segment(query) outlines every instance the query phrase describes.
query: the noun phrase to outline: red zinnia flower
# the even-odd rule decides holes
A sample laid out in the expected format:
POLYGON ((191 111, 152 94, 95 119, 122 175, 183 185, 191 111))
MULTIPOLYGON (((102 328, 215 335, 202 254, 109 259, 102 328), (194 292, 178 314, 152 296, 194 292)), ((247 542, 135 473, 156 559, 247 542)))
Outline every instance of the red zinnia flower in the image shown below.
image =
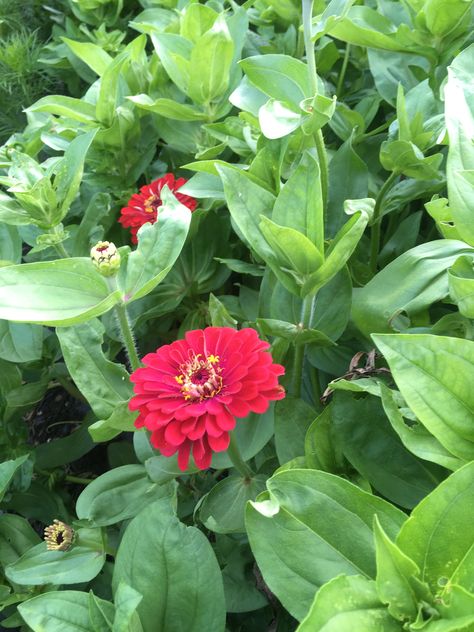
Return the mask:
POLYGON ((155 180, 149 184, 141 187, 140 193, 132 195, 126 207, 121 209, 121 216, 119 220, 123 227, 130 228, 132 236, 132 243, 137 244, 137 233, 140 227, 148 222, 153 223, 157 222, 158 209, 162 204, 160 195, 162 188, 166 185, 174 194, 180 203, 187 207, 191 212, 194 211, 197 205, 197 201, 192 197, 179 193, 178 189, 188 181, 183 178, 175 179, 173 174, 169 173, 164 176, 155 180))
POLYGON ((188 331, 183 339, 161 347, 143 358, 144 368, 137 369, 131 377, 136 395, 131 399, 130 410, 140 410, 134 425, 139 428, 144 426, 152 432, 151 441, 166 457, 178 453, 178 466, 183 471, 187 469, 191 450, 197 467, 204 470, 210 466, 213 453, 228 449, 230 438, 229 432, 235 427, 237 417, 246 417, 250 412, 263 413, 268 409, 269 401, 282 399, 286 393, 278 383, 278 377, 284 373, 284 367, 274 363, 268 350, 269 344, 259 339, 257 332, 249 327, 239 331, 224 327, 210 327, 203 330, 188 331))

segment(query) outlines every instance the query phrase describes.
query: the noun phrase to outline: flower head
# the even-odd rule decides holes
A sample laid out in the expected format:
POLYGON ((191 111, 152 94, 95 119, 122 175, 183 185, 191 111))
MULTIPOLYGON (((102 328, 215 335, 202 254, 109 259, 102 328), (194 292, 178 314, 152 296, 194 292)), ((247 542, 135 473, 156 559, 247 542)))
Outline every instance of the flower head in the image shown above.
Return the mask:
POLYGON ((173 174, 169 173, 140 188, 140 193, 132 195, 126 206, 121 209, 121 217, 118 219, 124 228, 129 228, 132 235, 132 243, 137 243, 137 233, 140 227, 148 222, 153 223, 157 222, 158 212, 158 208, 162 205, 161 194, 162 189, 165 185, 171 190, 180 203, 187 207, 191 212, 196 209, 197 203, 195 199, 189 196, 182 194, 177 191, 188 181, 183 178, 175 179, 173 174))
POLYGON ((91 260, 100 273, 104 276, 114 276, 119 271, 121 258, 116 246, 112 242, 102 241, 96 244, 90 251, 91 260))
POLYGON ((54 519, 53 524, 46 527, 44 531, 44 539, 47 545, 47 550, 58 550, 65 551, 69 549, 74 539, 74 530, 67 524, 57 519, 54 519))
POLYGON ((256 331, 248 328, 239 331, 224 327, 210 327, 205 329, 186 332, 185 339, 161 347, 143 358, 144 368, 137 369, 131 376, 134 386, 135 395, 130 401, 130 409, 140 411, 135 423, 136 427, 145 427, 151 431, 151 441, 166 457, 178 453, 178 465, 183 472, 187 469, 191 450, 197 467, 204 470, 210 466, 213 452, 225 451, 228 447, 230 439, 229 433, 236 425, 236 418, 246 417, 250 412, 263 413, 267 410, 270 401, 282 399, 286 393, 278 383, 278 377, 284 373, 284 367, 273 363, 268 343, 260 340, 256 331))

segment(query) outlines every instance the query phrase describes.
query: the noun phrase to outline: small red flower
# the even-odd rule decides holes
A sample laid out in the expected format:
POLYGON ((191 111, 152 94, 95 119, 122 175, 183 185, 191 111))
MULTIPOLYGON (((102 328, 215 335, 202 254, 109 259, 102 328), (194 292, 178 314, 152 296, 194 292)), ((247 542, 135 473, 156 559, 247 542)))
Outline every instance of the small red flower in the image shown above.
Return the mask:
POLYGON ((152 432, 151 441, 166 457, 178 453, 178 466, 183 471, 187 470, 191 449, 197 467, 204 470, 210 466, 213 453, 228 449, 230 438, 229 432, 235 427, 237 417, 246 417, 250 412, 263 413, 268 409, 269 401, 282 399, 286 392, 278 383, 278 377, 284 373, 284 367, 273 363, 268 343, 260 340, 255 330, 246 328, 239 331, 224 327, 210 327, 203 330, 188 331, 183 339, 161 347, 143 358, 144 368, 137 369, 131 377, 136 395, 130 400, 130 409, 140 411, 135 423, 136 428, 146 427, 152 432))
POLYGON ((162 188, 166 185, 174 194, 180 203, 187 207, 191 212, 195 210, 198 202, 192 197, 177 192, 180 188, 188 181, 182 177, 176 180, 173 174, 169 173, 155 180, 149 184, 141 187, 140 193, 132 195, 126 206, 121 209, 121 217, 118 219, 124 228, 129 228, 132 236, 132 243, 137 244, 137 233, 140 227, 148 222, 153 223, 157 222, 158 208, 163 204, 160 196, 162 188))

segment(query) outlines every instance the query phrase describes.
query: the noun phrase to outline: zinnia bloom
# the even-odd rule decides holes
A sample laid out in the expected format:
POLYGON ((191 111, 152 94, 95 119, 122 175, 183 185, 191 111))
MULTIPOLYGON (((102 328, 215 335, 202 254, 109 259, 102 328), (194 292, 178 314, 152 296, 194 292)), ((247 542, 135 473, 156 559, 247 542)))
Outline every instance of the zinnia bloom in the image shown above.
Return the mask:
POLYGON ((284 367, 274 363, 268 350, 269 344, 259 339, 257 332, 250 328, 239 330, 223 327, 211 327, 187 332, 184 339, 163 346, 143 358, 144 368, 137 369, 131 377, 136 395, 130 400, 130 409, 140 411, 135 423, 136 428, 147 427, 151 432, 151 442, 164 456, 170 456, 178 452, 178 465, 183 472, 187 469, 191 450, 197 467, 204 470, 210 466, 213 453, 228 449, 230 438, 229 432, 236 426, 236 417, 246 417, 250 412, 263 413, 268 409, 270 401, 282 399, 286 393, 278 383, 278 377, 284 373, 284 367))
POLYGON ((179 188, 183 186, 188 180, 181 178, 175 179, 173 174, 169 173, 140 188, 140 193, 132 195, 126 207, 121 209, 121 217, 118 219, 124 228, 129 228, 132 236, 132 243, 137 244, 137 233, 140 227, 148 222, 153 223, 157 222, 158 212, 158 208, 162 205, 161 194, 162 188, 166 185, 174 194, 180 203, 187 207, 191 212, 196 209, 197 201, 192 197, 179 193, 179 188))

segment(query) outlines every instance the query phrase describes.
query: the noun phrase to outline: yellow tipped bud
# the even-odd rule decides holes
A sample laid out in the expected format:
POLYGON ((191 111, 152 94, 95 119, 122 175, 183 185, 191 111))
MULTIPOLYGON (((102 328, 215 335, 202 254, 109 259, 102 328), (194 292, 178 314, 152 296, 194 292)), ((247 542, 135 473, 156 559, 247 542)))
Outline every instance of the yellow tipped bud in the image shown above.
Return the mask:
POLYGON ((112 276, 116 275, 120 267, 120 254, 115 246, 112 242, 104 241, 100 241, 91 249, 90 253, 92 261, 100 273, 104 276, 112 276))
POLYGON ((44 539, 47 545, 47 550, 56 550, 65 551, 69 549, 74 539, 74 530, 67 524, 59 520, 55 519, 52 524, 44 529, 44 539))

